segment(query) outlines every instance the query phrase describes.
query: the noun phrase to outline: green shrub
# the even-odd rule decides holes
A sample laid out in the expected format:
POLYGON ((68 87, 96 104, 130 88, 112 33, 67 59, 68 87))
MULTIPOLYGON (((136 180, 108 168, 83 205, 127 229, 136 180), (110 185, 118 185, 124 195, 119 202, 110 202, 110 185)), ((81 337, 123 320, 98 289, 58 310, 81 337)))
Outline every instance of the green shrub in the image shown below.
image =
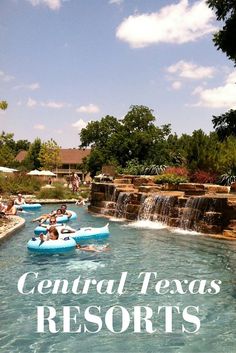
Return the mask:
POLYGON ((90 191, 88 188, 87 190, 83 190, 79 192, 79 195, 84 198, 86 199, 89 198, 90 192, 90 191))
POLYGON ((23 174, 18 173, 13 175, 0 174, 0 193, 6 194, 4 193, 14 194, 21 193, 26 194, 30 194, 35 193, 35 192, 40 190, 40 189, 43 184, 43 182, 37 178, 23 174))
POLYGON ((166 168, 166 166, 164 165, 145 165, 144 165, 142 170, 141 168, 141 174, 144 175, 157 175, 161 173, 163 173, 166 168))
POLYGON ((236 182, 236 173, 234 171, 230 170, 229 172, 224 174, 220 176, 219 183, 219 184, 229 186, 233 183, 236 182))
POLYGON ((137 159, 132 159, 126 163, 126 167, 118 170, 120 174, 141 175, 157 175, 161 173, 165 170, 166 166, 164 165, 151 165, 147 163, 141 165, 137 159))
POLYGON ((155 181, 156 184, 163 184, 167 183, 176 185, 176 184, 188 182, 188 178, 185 176, 181 176, 173 174, 161 174, 156 177, 154 181, 155 181))
POLYGON ((38 194, 37 192, 37 197, 40 199, 57 199, 59 200, 75 198, 72 192, 68 189, 59 184, 59 186, 57 183, 56 187, 54 184, 54 188, 42 188, 38 194))

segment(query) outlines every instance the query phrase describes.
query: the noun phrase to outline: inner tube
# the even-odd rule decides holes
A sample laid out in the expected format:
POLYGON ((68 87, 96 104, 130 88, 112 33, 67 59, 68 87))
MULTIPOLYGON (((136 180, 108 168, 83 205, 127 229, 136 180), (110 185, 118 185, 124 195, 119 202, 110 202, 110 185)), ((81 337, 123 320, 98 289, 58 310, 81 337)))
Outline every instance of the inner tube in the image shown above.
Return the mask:
POLYGON ((63 239, 54 240, 50 240, 42 242, 39 238, 33 238, 27 242, 27 247, 30 252, 42 254, 64 254, 69 252, 75 250, 76 246, 76 244, 75 240, 69 237, 67 237, 63 239))
MULTIPOLYGON (((103 239, 109 237, 110 234, 109 229, 109 223, 104 226, 105 227, 95 228, 91 227, 83 228, 80 229, 74 233, 69 233, 68 231, 68 235, 76 241, 76 243, 80 243, 80 241, 86 241, 92 239, 103 239)), ((59 228, 60 237, 64 236, 62 235, 66 236, 66 233, 61 233, 59 228)))
MULTIPOLYGON (((72 215, 69 219, 67 215, 57 216, 56 219, 57 223, 65 223, 69 221, 70 220, 76 220, 77 218, 77 214, 73 211, 68 210, 68 213, 69 211, 72 215)), ((49 224, 49 219, 47 219, 45 223, 48 224, 49 224)))
POLYGON ((33 203, 35 204, 31 203, 33 204, 29 204, 15 205, 15 207, 19 210, 36 210, 41 208, 42 206, 42 205, 38 203, 33 203))
MULTIPOLYGON (((34 234, 37 236, 41 234, 46 234, 48 229, 50 226, 48 223, 47 228, 42 226, 37 226, 34 230, 34 234)), ((64 225, 62 224, 56 224, 52 226, 58 227, 62 227, 64 225)))

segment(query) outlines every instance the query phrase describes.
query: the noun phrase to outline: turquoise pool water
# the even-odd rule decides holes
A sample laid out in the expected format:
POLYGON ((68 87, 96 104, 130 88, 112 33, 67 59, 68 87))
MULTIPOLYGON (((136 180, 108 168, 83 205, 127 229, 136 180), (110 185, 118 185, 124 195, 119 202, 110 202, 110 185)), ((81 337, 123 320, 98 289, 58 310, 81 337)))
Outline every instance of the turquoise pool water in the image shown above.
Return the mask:
MULTIPOLYGON (((96 353, 103 352, 118 353, 123 352, 172 353, 236 353, 236 243, 213 240, 198 234, 173 232, 156 224, 156 229, 152 229, 149 223, 143 224, 110 221, 111 236, 105 243, 109 242, 111 251, 97 253, 87 253, 78 251, 68 256, 37 256, 28 253, 26 247, 27 240, 32 236, 35 225, 29 221, 41 212, 26 215, 26 226, 0 247, 0 260, 1 272, 0 353, 60 353, 64 352, 75 353, 96 353), (98 294, 93 285, 87 295, 75 294, 54 294, 50 293, 43 295, 37 292, 31 295, 23 295, 18 292, 17 285, 19 279, 25 272, 37 272, 39 280, 48 279, 52 281, 59 279, 67 279, 70 284, 80 275, 82 285, 87 278, 99 280, 108 279, 119 280, 122 272, 128 272, 125 287, 126 292, 122 295, 114 294, 98 294), (77 330, 80 323, 85 323, 83 312, 89 306, 100 306, 103 328, 97 333, 50 333, 46 326, 46 333, 37 333, 37 306, 52 306, 57 310, 56 324, 62 331, 62 306, 79 306, 81 311, 76 324, 71 321, 71 330, 77 330), (172 294, 158 295, 154 287, 157 281, 162 279, 188 281, 199 279, 209 282, 216 279, 222 281, 220 292, 216 295, 206 294, 172 294), (165 317, 163 313, 157 314, 158 306, 178 306, 181 312, 186 306, 199 306, 200 330, 195 334, 183 333, 181 328, 184 323, 181 314, 173 313, 173 333, 165 333, 165 317), (122 306, 130 313, 130 326, 122 333, 112 333, 104 323, 104 315, 111 306, 122 306), (146 333, 143 321, 141 326, 144 332, 134 334, 133 313, 133 306, 147 306, 153 310, 153 328, 159 330, 154 333, 146 333), (151 279, 146 296, 140 293, 141 281, 138 277, 140 272, 157 272, 157 280, 151 279)), ((84 209, 74 206, 70 208, 79 212, 79 226, 102 226, 107 223, 107 219, 92 216, 84 209)), ((121 313, 118 308, 114 318, 114 330, 119 331, 121 327, 121 313)), ((33 283, 39 283, 30 276, 25 289, 31 290, 33 283)), ((91 331, 98 327, 93 324, 87 324, 91 331)), ((53 206, 44 206, 43 212, 51 210, 53 206)), ((193 330, 194 324, 185 324, 189 330, 193 330)), ((77 220, 71 225, 78 226, 77 220)))

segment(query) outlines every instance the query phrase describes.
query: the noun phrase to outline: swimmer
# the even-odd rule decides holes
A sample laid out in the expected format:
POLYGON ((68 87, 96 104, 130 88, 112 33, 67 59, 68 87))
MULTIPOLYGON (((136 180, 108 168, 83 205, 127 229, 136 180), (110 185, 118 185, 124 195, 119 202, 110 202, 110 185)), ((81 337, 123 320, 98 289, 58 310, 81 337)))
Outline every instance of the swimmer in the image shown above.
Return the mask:
POLYGON ((79 244, 77 244, 76 247, 76 249, 78 249, 82 251, 95 252, 101 252, 110 250, 109 245, 104 246, 102 249, 99 249, 97 248, 93 245, 82 246, 79 244))

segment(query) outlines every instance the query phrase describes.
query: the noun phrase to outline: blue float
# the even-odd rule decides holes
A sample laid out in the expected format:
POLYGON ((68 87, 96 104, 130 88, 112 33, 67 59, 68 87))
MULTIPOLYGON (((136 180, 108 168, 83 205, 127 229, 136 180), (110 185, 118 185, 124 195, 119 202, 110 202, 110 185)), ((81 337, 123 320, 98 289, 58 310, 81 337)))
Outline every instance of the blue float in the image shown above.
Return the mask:
MULTIPOLYGON (((109 229, 109 224, 108 224, 103 227, 97 228, 90 227, 84 228, 82 228, 78 230, 74 233, 69 233, 68 231, 68 235, 76 241, 76 243, 78 243, 90 240, 103 239, 107 238, 110 234, 109 229)), ((63 232, 62 234, 58 228, 60 236, 61 237, 66 235, 67 234, 63 232)), ((67 229, 65 228, 64 228, 65 230, 67 229)))
MULTIPOLYGON (((47 231, 50 226, 49 223, 48 225, 44 227, 45 226, 38 226, 34 229, 34 233, 37 237, 38 236, 41 234, 45 234, 43 235, 47 234, 47 231)), ((54 224, 51 226, 56 227, 61 227, 64 225, 62 224, 54 224)))
POLYGON ((50 240, 42 242, 39 238, 33 238, 27 242, 27 247, 30 252, 41 254, 64 254, 69 252, 75 250, 76 246, 76 244, 75 240, 69 237, 63 238, 65 239, 50 240))
MULTIPOLYGON (((56 218, 57 223, 65 223, 71 220, 75 220, 77 219, 77 215, 74 211, 68 210, 68 212, 69 212, 73 215, 70 217, 66 216, 68 215, 56 216, 56 218)), ((48 224, 49 224, 49 219, 47 219, 45 223, 48 224)))
POLYGON ((40 209, 42 206, 42 205, 38 203, 26 204, 28 203, 20 205, 15 205, 15 207, 19 210, 31 211, 40 209))

